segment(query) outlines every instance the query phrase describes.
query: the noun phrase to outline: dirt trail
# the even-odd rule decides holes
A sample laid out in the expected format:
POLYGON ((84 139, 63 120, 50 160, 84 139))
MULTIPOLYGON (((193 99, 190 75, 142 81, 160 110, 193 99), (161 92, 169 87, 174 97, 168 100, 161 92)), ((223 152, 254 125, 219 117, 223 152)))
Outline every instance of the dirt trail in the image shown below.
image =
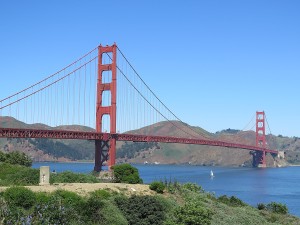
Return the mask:
MULTIPOLYGON (((65 190, 74 192, 80 195, 86 195, 90 192, 92 192, 99 189, 105 189, 118 192, 119 193, 123 193, 127 195, 135 195, 133 194, 142 195, 152 195, 155 193, 149 189, 149 185, 139 184, 132 184, 110 183, 60 183, 58 184, 49 185, 41 186, 24 186, 35 192, 52 192, 58 190, 65 190)), ((9 187, 0 187, 0 192, 3 191, 9 187)))

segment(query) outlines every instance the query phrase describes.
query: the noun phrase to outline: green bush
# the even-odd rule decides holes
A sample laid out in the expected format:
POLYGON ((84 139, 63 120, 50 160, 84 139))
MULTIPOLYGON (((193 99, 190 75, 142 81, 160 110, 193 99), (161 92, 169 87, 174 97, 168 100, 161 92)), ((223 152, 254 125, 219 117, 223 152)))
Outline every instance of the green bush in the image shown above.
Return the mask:
POLYGON ((265 210, 266 209, 266 205, 263 203, 258 203, 257 205, 257 209, 261 210, 265 210))
MULTIPOLYGON (((103 217, 103 219, 101 225, 128 225, 128 222, 124 215, 122 213, 117 206, 110 201, 106 201, 103 208, 101 210, 103 217)), ((99 221, 97 221, 97 224, 100 224, 99 221)))
POLYGON ((186 183, 182 185, 182 188, 190 191, 198 193, 200 192, 204 192, 204 191, 201 186, 198 185, 193 183, 186 183))
POLYGON ((64 190, 57 190, 51 195, 57 196, 60 200, 61 198, 61 202, 67 205, 73 205, 79 203, 83 201, 83 198, 77 194, 73 192, 64 190))
POLYGON ((0 186, 21 185, 37 185, 39 181, 39 170, 18 165, 13 165, 6 163, 0 163, 0 186))
POLYGON ((129 225, 143 225, 162 224, 165 218, 165 209, 163 205, 160 200, 153 196, 133 196, 129 198, 123 196, 119 196, 115 198, 116 204, 128 221, 129 225))
POLYGON ((164 182, 157 181, 155 181, 151 183, 149 187, 150 189, 157 192, 157 193, 161 193, 162 194, 164 192, 165 186, 163 183, 164 182))
POLYGON ((114 174, 115 182, 120 183, 127 183, 132 184, 143 183, 143 181, 140 177, 137 169, 129 164, 121 164, 119 165, 115 165, 112 167, 114 174))
POLYGON ((75 173, 69 171, 65 171, 65 172, 55 174, 51 174, 50 178, 50 182, 51 184, 54 183, 98 183, 99 181, 95 176, 91 175, 75 173))
POLYGON ((24 187, 11 187, 4 192, 4 199, 9 203, 7 204, 13 205, 19 207, 23 207, 24 209, 28 209, 34 205, 36 200, 36 197, 34 192, 24 187))
POLYGON ((29 167, 33 166, 32 165, 32 161, 25 153, 21 152, 14 151, 14 152, 7 153, 5 154, 1 152, 0 153, 0 162, 5 162, 11 164, 15 164, 24 166, 29 167))
POLYGON ((268 210, 272 212, 282 214, 286 214, 288 213, 288 209, 286 205, 280 203, 272 202, 266 205, 268 206, 266 206, 267 210, 268 210))
POLYGON ((197 202, 193 202, 189 201, 191 202, 186 202, 184 206, 181 206, 176 209, 174 215, 175 216, 174 220, 174 224, 199 225, 207 225, 211 224, 212 216, 213 215, 211 210, 207 208, 206 208, 197 202))
POLYGON ((38 169, 26 168, 22 169, 20 168, 17 172, 12 174, 10 178, 10 179, 14 185, 38 185, 39 181, 39 171, 38 169))
POLYGON ((221 202, 229 206, 238 207, 242 206, 246 206, 246 204, 241 200, 234 196, 231 196, 229 199, 226 195, 222 195, 224 196, 220 196, 218 199, 218 202, 221 202))
POLYGON ((95 198, 104 199, 108 199, 112 196, 111 195, 108 191, 100 189, 98 190, 97 190, 93 192, 90 193, 90 197, 95 198))
POLYGON ((32 218, 34 218, 34 223, 32 224, 69 224, 71 219, 72 221, 74 217, 76 218, 78 213, 70 207, 66 207, 64 203, 59 196, 51 194, 46 202, 44 202, 35 205, 33 215, 32 213, 32 218))
POLYGON ((89 220, 95 223, 97 223, 97 221, 99 221, 103 220, 104 217, 101 211, 101 210, 104 206, 104 202, 100 199, 98 198, 90 197, 84 205, 84 206, 82 209, 82 213, 85 219, 85 221, 89 220))

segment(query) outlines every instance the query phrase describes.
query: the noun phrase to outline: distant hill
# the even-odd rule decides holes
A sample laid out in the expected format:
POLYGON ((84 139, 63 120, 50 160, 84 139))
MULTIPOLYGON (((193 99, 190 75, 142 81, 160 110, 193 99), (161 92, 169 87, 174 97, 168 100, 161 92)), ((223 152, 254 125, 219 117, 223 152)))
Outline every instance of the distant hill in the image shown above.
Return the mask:
MULTIPOLYGON (((76 140, 54 139, 34 139, 26 138, 16 139, 8 138, 6 139, 0 138, 0 151, 8 152, 15 151, 19 151, 24 152, 30 156, 35 161, 63 161, 86 160, 90 160, 94 158, 94 142, 86 140, 76 140)), ((11 117, 0 117, 0 127, 21 128, 44 129, 61 129, 66 130, 89 131, 93 131, 93 129, 88 127, 75 125, 69 126, 64 126, 50 127, 44 124, 26 124, 11 117)))
MULTIPOLYGON (((220 147, 195 145, 156 143, 140 143, 126 142, 125 145, 120 146, 116 154, 121 162, 142 163, 152 163, 183 164, 204 165, 227 166, 252 166, 252 156, 248 150, 238 149, 232 149, 220 147)), ((268 166, 285 165, 288 163, 296 164, 300 164, 300 138, 295 137, 291 138, 271 135, 267 135, 267 141, 269 148, 286 151, 285 156, 287 160, 273 159, 269 153, 267 156, 267 162, 268 166)), ((199 127, 190 127, 196 132, 192 135, 202 138, 252 145, 256 144, 255 140, 256 136, 254 131, 242 131, 229 128, 215 133, 210 133, 199 127)), ((165 122, 161 122, 147 127, 132 131, 129 133, 140 134, 163 135, 167 134, 171 136, 180 132, 169 123, 165 122)), ((178 127, 185 127, 186 124, 175 122, 178 127)))
MULTIPOLYGON (((147 143, 117 142, 117 158, 118 162, 144 163, 145 162, 151 163, 176 164, 187 163, 196 165, 237 166, 243 165, 251 167, 252 157, 247 150, 207 146, 177 144, 155 143, 147 143)), ((24 152, 32 157, 33 161, 62 161, 85 160, 94 160, 94 142, 85 140, 21 139, 1 139, 0 141, 0 151, 8 152, 16 150, 24 152)), ((186 137, 194 137, 255 145, 255 132, 251 131, 242 132, 238 130, 230 129, 223 130, 215 133, 210 133, 199 127, 190 127, 193 131, 189 130, 190 135, 179 130, 186 129, 187 124, 172 120, 172 124, 168 122, 162 122, 136 130, 128 132, 134 134, 166 135, 175 136, 179 133, 186 137)), ((285 156, 288 163, 296 164, 300 164, 300 138, 296 137, 288 137, 268 135, 267 140, 269 147, 272 149, 284 150, 286 152, 285 156)), ((52 127, 42 124, 27 124, 10 117, 0 117, 0 127, 14 127, 42 129, 56 129, 86 131, 95 131, 91 128, 77 125, 52 127)), ((274 166, 274 159, 268 154, 267 160, 269 166, 274 166)), ((286 162, 282 161, 278 163, 284 164, 286 162)))

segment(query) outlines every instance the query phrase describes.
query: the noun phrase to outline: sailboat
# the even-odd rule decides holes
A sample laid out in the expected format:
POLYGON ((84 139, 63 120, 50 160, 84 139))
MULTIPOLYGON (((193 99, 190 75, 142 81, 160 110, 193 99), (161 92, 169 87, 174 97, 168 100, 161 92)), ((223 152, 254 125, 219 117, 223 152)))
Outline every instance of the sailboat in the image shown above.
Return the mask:
POLYGON ((214 174, 212 170, 210 172, 210 177, 213 178, 214 176, 214 174))

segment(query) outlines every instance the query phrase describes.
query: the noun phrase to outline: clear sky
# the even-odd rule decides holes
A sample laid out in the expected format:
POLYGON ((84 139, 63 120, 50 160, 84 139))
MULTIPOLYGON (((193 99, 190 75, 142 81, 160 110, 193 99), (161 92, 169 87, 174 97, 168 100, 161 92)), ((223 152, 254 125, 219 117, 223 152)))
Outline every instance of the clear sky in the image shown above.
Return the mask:
POLYGON ((299 101, 300 83, 300 1, 296 0, 283 1, 275 0, 211 0, 207 1, 193 0, 188 1, 178 0, 163 0, 100 1, 56 0, 50 1, 13 0, 0 2, 0 78, 0 99, 16 92, 55 72, 101 43, 103 45, 116 43, 145 81, 175 114, 184 121, 192 125, 200 126, 211 132, 229 128, 236 129, 243 129, 257 111, 265 110, 272 133, 276 135, 281 134, 285 136, 300 136, 300 105, 299 101))

